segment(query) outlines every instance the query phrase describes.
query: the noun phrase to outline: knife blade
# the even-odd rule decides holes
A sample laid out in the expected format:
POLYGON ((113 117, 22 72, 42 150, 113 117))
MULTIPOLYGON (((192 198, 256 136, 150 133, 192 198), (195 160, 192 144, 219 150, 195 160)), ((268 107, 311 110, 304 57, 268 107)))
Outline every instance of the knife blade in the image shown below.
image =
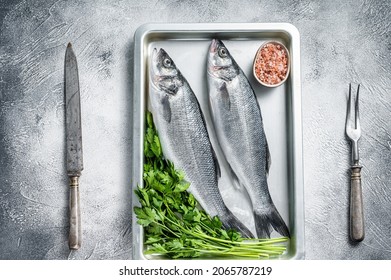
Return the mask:
POLYGON ((81 245, 81 219, 80 210, 79 187, 79 178, 83 169, 82 136, 81 113, 79 79, 77 61, 70 42, 67 46, 65 56, 65 96, 66 140, 66 160, 67 174, 69 178, 70 191, 69 206, 70 210, 69 215, 70 215, 69 244, 69 248, 77 250, 81 245))

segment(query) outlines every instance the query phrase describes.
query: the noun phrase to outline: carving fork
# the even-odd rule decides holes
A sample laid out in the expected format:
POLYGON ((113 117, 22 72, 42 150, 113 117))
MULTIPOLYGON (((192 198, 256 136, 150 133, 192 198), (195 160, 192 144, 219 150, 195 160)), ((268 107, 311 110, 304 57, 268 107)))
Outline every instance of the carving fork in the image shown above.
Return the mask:
POLYGON ((360 85, 358 85, 355 103, 355 110, 354 121, 352 118, 351 110, 353 106, 353 102, 351 90, 351 84, 349 84, 349 96, 347 108, 346 125, 346 134, 350 140, 352 149, 351 183, 350 206, 350 239, 356 242, 362 241, 365 235, 364 230, 364 222, 363 205, 361 181, 361 170, 362 166, 359 165, 359 156, 358 141, 361 135, 361 130, 359 118, 359 93, 360 85))

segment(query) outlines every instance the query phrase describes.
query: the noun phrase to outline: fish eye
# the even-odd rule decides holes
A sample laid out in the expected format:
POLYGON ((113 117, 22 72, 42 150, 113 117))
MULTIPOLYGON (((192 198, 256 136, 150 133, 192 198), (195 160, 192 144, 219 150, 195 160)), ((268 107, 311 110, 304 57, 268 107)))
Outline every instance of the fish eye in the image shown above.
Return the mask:
POLYGON ((219 49, 218 52, 219 56, 223 58, 226 57, 227 57, 228 53, 226 49, 226 48, 223 47, 219 49))
POLYGON ((163 65, 166 67, 171 67, 172 66, 172 62, 169 58, 165 58, 163 61, 163 65))

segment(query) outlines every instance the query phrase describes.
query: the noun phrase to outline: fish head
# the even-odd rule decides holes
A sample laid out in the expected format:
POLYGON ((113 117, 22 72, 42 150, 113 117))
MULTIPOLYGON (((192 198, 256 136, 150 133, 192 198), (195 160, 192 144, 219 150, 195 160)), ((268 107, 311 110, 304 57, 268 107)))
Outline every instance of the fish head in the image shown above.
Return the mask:
POLYGON ((182 76, 180 72, 177 68, 174 62, 164 49, 160 48, 159 51, 154 47, 150 67, 150 75, 152 84, 155 88, 164 92, 171 95, 175 95, 180 87, 183 85, 183 80, 182 76))
POLYGON ((226 47, 221 40, 217 39, 213 39, 209 49, 208 58, 208 73, 214 77, 222 79, 226 81, 231 81, 237 76, 238 72, 238 66, 226 47))

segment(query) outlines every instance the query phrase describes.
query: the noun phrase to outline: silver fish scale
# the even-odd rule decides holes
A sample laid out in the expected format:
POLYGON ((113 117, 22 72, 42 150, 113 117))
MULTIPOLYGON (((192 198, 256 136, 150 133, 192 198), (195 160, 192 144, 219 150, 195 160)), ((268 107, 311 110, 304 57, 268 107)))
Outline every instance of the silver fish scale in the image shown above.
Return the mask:
POLYGON ((258 201, 258 203, 253 203, 253 208, 261 208, 268 207, 271 199, 268 190, 266 170, 267 162, 267 145, 263 125, 261 113, 252 89, 249 85, 243 72, 234 79, 234 80, 227 84, 227 89, 230 94, 230 110, 225 110, 223 96, 220 94, 216 100, 218 108, 216 109, 219 113, 219 124, 216 129, 222 149, 227 156, 227 160, 239 179, 241 184, 246 186, 247 191, 252 199, 258 201), (238 87, 242 89, 238 94, 238 87))
POLYGON ((209 95, 214 125, 219 143, 230 166, 235 184, 246 189, 251 199, 253 209, 255 226, 258 238, 268 238, 273 228, 282 235, 289 236, 289 230, 275 206, 270 195, 267 180, 269 154, 268 147, 263 125, 261 111, 256 99, 255 94, 248 80, 229 52, 220 40, 213 40, 209 49, 208 66, 208 75, 209 95))
POLYGON ((193 194, 197 201, 210 216, 218 216, 225 227, 229 229, 236 229, 245 237, 253 237, 251 231, 231 213, 223 201, 218 186, 218 179, 220 171, 209 137, 198 100, 187 82, 176 68, 171 67, 174 65, 165 50, 160 49, 159 53, 154 49, 151 70, 150 88, 149 95, 155 122, 160 138, 164 156, 174 163, 175 167, 185 172, 185 179, 190 182, 189 192, 193 194))
POLYGON ((212 150, 207 131, 204 125, 198 104, 194 94, 189 88, 186 83, 183 88, 179 90, 176 96, 170 96, 170 102, 172 115, 170 124, 163 119, 159 123, 159 131, 168 133, 161 136, 166 157, 175 163, 176 168, 183 170, 186 174, 186 178, 191 184, 189 190, 197 199, 208 213, 213 216, 224 212, 224 204, 217 188, 216 166, 212 154, 212 150))

